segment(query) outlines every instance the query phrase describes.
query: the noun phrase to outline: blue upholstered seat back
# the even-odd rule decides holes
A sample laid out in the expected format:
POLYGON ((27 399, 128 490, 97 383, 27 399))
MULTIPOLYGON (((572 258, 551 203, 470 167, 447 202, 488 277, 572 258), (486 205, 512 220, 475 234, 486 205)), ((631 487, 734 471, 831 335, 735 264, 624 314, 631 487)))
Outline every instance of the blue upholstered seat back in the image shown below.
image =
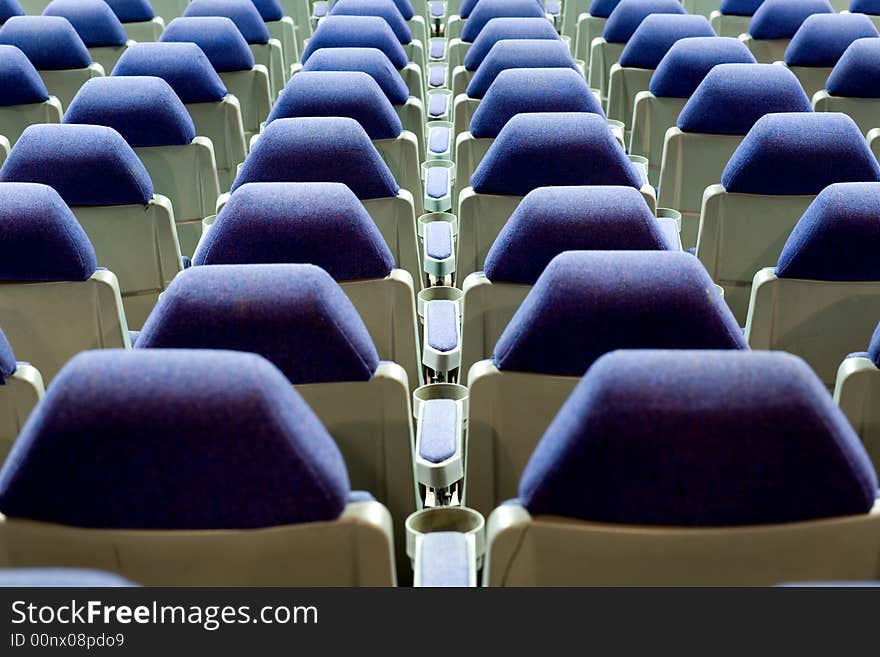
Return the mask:
POLYGON ((880 39, 864 38, 853 42, 847 49, 834 67, 827 81, 826 91, 833 96, 864 98, 880 98, 880 39))
POLYGON ((566 67, 578 71, 577 66, 567 46, 560 40, 508 39, 498 42, 493 46, 470 81, 466 91, 470 98, 482 98, 501 71, 516 68, 561 68, 566 67))
POLYGON ((708 74, 716 65, 729 63, 754 64, 756 59, 739 39, 713 36, 684 38, 674 43, 657 66, 655 72, 652 76, 649 89, 654 96, 686 98, 690 97, 708 74))
POLYGON ((785 52, 784 61, 791 66, 833 67, 851 43, 855 40, 880 36, 871 19, 864 14, 813 14, 806 19, 792 39, 785 52))
POLYGON ((407 55, 388 23, 379 16, 328 16, 321 21, 304 48, 301 59, 302 63, 306 64, 313 53, 320 49, 346 47, 377 48, 385 54, 397 70, 403 69, 408 63, 407 55))
POLYGON ((194 43, 200 47, 216 71, 221 72, 253 69, 255 62, 254 57, 244 37, 230 18, 223 16, 188 16, 173 19, 167 26, 160 37, 160 42, 175 42, 194 43))
POLYGON ((524 18, 520 17, 503 17, 490 19, 466 52, 463 63, 467 70, 476 71, 494 45, 501 40, 510 39, 540 39, 559 40, 559 35, 549 21, 543 17, 524 18))
POLYGON ((770 40, 775 39, 791 39, 808 16, 819 13, 835 13, 828 0, 765 0, 755 11, 749 25, 749 33, 753 38, 770 40))
POLYGON ((68 20, 58 16, 14 16, 5 22, 0 30, 0 43, 15 46, 22 50, 37 70, 61 70, 86 68, 92 64, 91 57, 84 43, 68 20))
POLYGON ((0 106, 8 106, 38 103, 48 100, 49 95, 45 85, 33 65, 18 47, 7 45, 0 45, 0 106))
POLYGON ((687 14, 678 0, 621 0, 610 14, 604 28, 603 37, 607 42, 626 43, 633 35, 644 19, 653 14, 687 14))
POLYGON ((163 79, 170 85, 183 103, 219 102, 227 95, 227 90, 221 79, 202 49, 194 43, 182 42, 163 42, 161 43, 136 43, 125 50, 112 71, 113 77, 126 76, 155 76, 163 79))
POLYGON ((376 48, 356 47, 329 47, 314 51, 302 68, 302 72, 323 71, 360 71, 368 74, 376 81, 392 105, 402 105, 406 103, 409 97, 409 91, 399 72, 395 68, 384 52, 376 48))
POLYGON ((63 17, 70 22, 84 43, 88 47, 121 46, 125 45, 127 39, 125 31, 120 21, 107 3, 102 0, 52 0, 45 8, 43 15, 63 17))
POLYGON ((183 16, 187 17, 204 16, 225 16, 232 20, 248 44, 266 44, 269 39, 269 31, 252 0, 191 0, 184 12, 183 16))
POLYGON ((619 59, 620 66, 636 68, 655 69, 668 51, 678 40, 690 37, 712 37, 716 36, 707 19, 699 15, 653 14, 646 17, 640 24, 624 48, 619 59))

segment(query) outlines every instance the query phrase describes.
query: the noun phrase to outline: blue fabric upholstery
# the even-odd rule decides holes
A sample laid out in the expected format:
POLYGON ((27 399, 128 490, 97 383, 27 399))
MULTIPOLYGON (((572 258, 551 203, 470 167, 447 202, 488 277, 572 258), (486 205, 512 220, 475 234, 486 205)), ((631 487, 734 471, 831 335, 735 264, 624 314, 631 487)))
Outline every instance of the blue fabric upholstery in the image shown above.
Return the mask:
POLYGON ((829 94, 834 96, 864 98, 880 98, 880 39, 870 38, 863 38, 855 41, 849 46, 834 67, 826 83, 826 90, 829 94))
POLYGON ((857 39, 880 36, 871 19, 863 14, 815 14, 808 17, 801 26, 786 49, 784 59, 787 65, 796 66, 833 67, 851 43, 857 39))
POLYGON ((592 17, 608 18, 613 10, 620 4, 621 0, 592 0, 588 12, 592 17))
POLYGON ((278 0, 252 0, 252 1, 261 17, 264 22, 272 22, 281 20, 284 16, 284 10, 278 0))
POLYGON ((53 588, 57 587, 74 588, 89 588, 132 587, 137 585, 115 574, 94 570, 63 568, 5 568, 0 570, 0 588, 6 587, 25 588, 53 588))
POLYGON ((399 188, 393 176, 361 126, 354 119, 334 117, 312 117, 292 119, 278 119, 268 124, 240 170, 232 187, 233 191, 247 182, 340 182, 346 184, 361 200, 396 196, 399 188))
POLYGON ((716 37, 706 17, 698 15, 652 14, 643 20, 625 46, 619 58, 619 66, 649 69, 655 69, 668 51, 678 40, 689 37, 716 37))
POLYGON ((170 85, 160 77, 101 77, 88 80, 79 90, 65 113, 62 122, 66 124, 86 124, 107 126, 118 131, 131 147, 146 147, 190 144, 196 136, 194 124, 185 107, 170 85))
POLYGON ((403 69, 408 63, 407 55, 392 29, 384 19, 374 16, 337 16, 324 17, 306 44, 301 59, 303 63, 307 63, 312 54, 322 48, 358 47, 379 49, 386 55, 396 69, 403 69))
POLYGON ((266 44, 270 37, 268 29, 254 3, 249 0, 191 0, 184 12, 183 17, 195 17, 199 16, 214 17, 218 16, 227 17, 232 20, 248 44, 266 44))
POLYGON ((150 21, 155 17, 155 14, 149 0, 103 0, 111 9, 121 23, 139 22, 150 21))
POLYGON ((331 47, 314 51, 302 68, 302 72, 319 71, 360 71, 368 74, 376 81, 392 105, 403 105, 408 101, 409 93, 406 84, 392 63, 382 51, 376 48, 355 48, 331 47))
POLYGON ((551 514, 605 523, 691 527, 734 526, 786 523, 869 513, 877 492, 877 476, 859 439, 814 372, 800 358, 779 352, 750 352, 627 351, 610 354, 598 361, 583 378, 542 437, 520 479, 519 494, 523 505, 534 515, 551 514))
POLYGON ((471 178, 471 185, 477 193, 523 196, 537 187, 573 185, 622 185, 641 188, 641 178, 616 140, 603 117, 589 113, 524 113, 512 117, 500 132, 471 178))
POLYGON ((31 183, 0 183, 0 281, 85 281, 97 270, 96 256, 90 241, 70 210, 56 191, 49 186, 31 183))
POLYGON ((519 18, 503 17, 491 19, 476 38, 465 55, 463 62, 466 69, 470 71, 476 71, 496 42, 507 39, 543 39, 558 40, 559 36, 552 24, 545 18, 519 18))
POLYGON ((553 258, 515 314, 495 345, 493 359, 498 369, 566 376, 581 376, 598 357, 616 349, 748 349, 742 331, 701 263, 690 254, 670 251, 567 251, 553 258))
POLYGON ((8 19, 13 16, 21 16, 25 14, 18 0, 0 0, 0 24, 4 23, 8 19))
POLYGON ((91 57, 84 43, 68 20, 58 16, 13 16, 0 29, 0 43, 15 46, 22 50, 37 70, 58 70, 87 68, 92 62, 91 57))
POLYGON ((127 48, 118 61, 112 72, 112 76, 152 76, 161 78, 169 84, 183 103, 219 102, 227 95, 227 89, 204 52, 194 43, 166 43, 138 43, 127 48))
MULTIPOLYGON (((8 378, 14 374, 17 368, 17 363, 11 346, 1 328, 0 331, 0 385, 5 384, 8 378)), ((0 231, 4 230, 1 224, 0 226, 0 231)))
POLYGON ((38 103, 48 100, 49 96, 45 85, 33 65, 21 50, 14 46, 0 45, 0 106, 8 106, 38 103))
POLYGON ((839 113, 809 113, 767 114, 758 120, 729 160, 723 172, 721 183, 728 192, 777 195, 815 195, 831 184, 837 182, 864 182, 880 180, 880 167, 856 124, 849 116, 839 113))
POLYGON ((302 72, 292 77, 283 90, 268 116, 267 123, 284 118, 309 117, 323 116, 328 117, 348 117, 357 120, 372 140, 397 138, 403 130, 401 120, 375 80, 367 74, 359 71, 319 71, 315 72, 302 72))
POLYGON ((425 192, 428 197, 436 199, 442 198, 450 193, 451 182, 450 169, 440 166, 436 167, 429 167, 425 175, 425 192))
POLYGON ((125 31, 121 23, 107 3, 102 0, 52 0, 44 10, 43 15, 48 16, 59 16, 67 19, 72 25, 84 43, 88 47, 119 46, 125 45, 127 38, 125 31))
POLYGON ((421 540, 420 569, 420 586, 424 588, 453 587, 460 588, 470 586, 470 565, 466 534, 452 531, 444 532, 438 531, 425 534, 421 540))
POLYGON ((194 265, 308 263, 321 267, 336 280, 354 280, 386 277, 394 266, 393 257, 375 223, 354 194, 345 185, 338 183, 249 183, 237 189, 223 208, 203 240, 194 258, 194 265))
POLYGON ((423 403, 421 412, 420 427, 419 456, 432 463, 441 463, 454 455, 457 449, 458 415, 458 405, 456 401, 449 399, 432 399, 423 403))
POLYGON ((749 132, 757 120, 768 113, 789 112, 812 112, 812 106, 796 76, 785 67, 769 64, 720 64, 713 68, 699 85, 680 113, 677 122, 678 128, 685 132, 744 135, 749 132))
POLYGON ((663 97, 689 98, 707 75, 716 65, 728 63, 755 64, 755 59, 743 42, 736 38, 716 37, 695 37, 682 39, 673 44, 656 68, 651 80, 649 89, 654 96, 663 97))
MULTIPOLYGON (((246 529, 336 519, 344 509, 350 489, 345 463, 335 442, 299 394, 290 386, 275 366, 256 355, 223 351, 157 350, 97 350, 75 355, 54 379, 43 400, 30 417, 0 473, 0 509, 6 516, 92 528, 175 530, 246 529)), ((188 272, 209 271, 214 268, 192 268, 188 272)))
POLYGON ((424 242, 426 255, 431 258, 438 260, 443 260, 452 256, 454 252, 454 241, 452 224, 442 221, 431 221, 424 225, 424 242))
POLYGON ((567 46, 560 40, 510 39, 500 41, 493 46, 467 86, 466 93, 471 98, 482 98, 501 71, 516 68, 570 68, 579 72, 567 46))
POLYGON ((458 14, 462 18, 469 18, 470 13, 479 1, 480 0, 461 0, 458 14))
POLYGON ((748 16, 752 16, 765 0, 721 0, 719 6, 719 12, 724 15, 748 16))
POLYGON ((877 367, 880 367, 880 323, 874 332, 871 339, 868 350, 868 356, 877 367))
POLYGON ((364 324, 346 295, 327 272, 311 264, 246 264, 191 267, 178 274, 163 294, 147 320, 136 343, 136 348, 188 348, 227 349, 257 353, 272 361, 295 384, 370 380, 379 363, 377 352, 364 324))
POLYGON ((600 104, 580 73, 569 68, 539 68, 535 69, 517 68, 504 70, 499 73, 475 111, 470 124, 470 132, 475 138, 495 137, 511 118, 519 113, 554 112, 590 112, 605 117, 600 104))
POLYGON ((828 0, 765 0, 755 12, 749 26, 749 34, 755 39, 791 39, 808 16, 819 13, 835 13, 828 0))
POLYGON ((425 305, 425 342, 434 349, 441 352, 451 352, 459 343, 458 319, 456 309, 456 302, 445 300, 431 301, 425 305))
POLYGON ((101 126, 77 125, 37 124, 25 129, 0 170, 0 182, 36 182, 52 186, 69 206, 104 206, 137 204, 146 205, 153 196, 152 182, 143 165, 121 135, 111 128, 101 126))
POLYGON ((880 246, 880 215, 876 212, 880 204, 880 183, 840 183, 830 185, 822 190, 805 212, 790 235, 779 257, 776 273, 779 278, 790 278, 832 281, 880 281, 880 260, 876 257, 880 246))
POLYGON ((245 39, 230 18, 218 16, 175 17, 166 27, 160 37, 160 42, 192 42, 200 47, 216 71, 221 72, 253 69, 255 63, 254 56, 245 39))
POLYGON ((338 0, 331 8, 330 15, 365 16, 378 16, 386 21, 401 44, 409 44, 412 40, 412 33, 405 19, 392 0, 338 0))
POLYGON ((880 15, 880 0, 851 0, 850 5, 850 11, 854 13, 861 13, 871 15, 880 15))
POLYGON ((641 192, 629 187, 599 186, 567 187, 545 187, 533 190, 525 196, 499 233, 485 259, 484 272, 490 281, 532 285, 555 256, 567 250, 621 251, 626 250, 642 251, 671 249, 641 192))
POLYGON ((679 0, 622 0, 610 14, 603 32, 603 38, 608 42, 624 43, 629 41, 643 20, 648 16, 654 14, 684 14, 686 13, 679 0))
POLYGON ((533 0, 480 0, 475 6, 462 26, 461 35, 461 40, 465 42, 474 42, 477 37, 489 21, 495 18, 506 17, 533 17, 544 18, 544 9, 540 2, 533 0))

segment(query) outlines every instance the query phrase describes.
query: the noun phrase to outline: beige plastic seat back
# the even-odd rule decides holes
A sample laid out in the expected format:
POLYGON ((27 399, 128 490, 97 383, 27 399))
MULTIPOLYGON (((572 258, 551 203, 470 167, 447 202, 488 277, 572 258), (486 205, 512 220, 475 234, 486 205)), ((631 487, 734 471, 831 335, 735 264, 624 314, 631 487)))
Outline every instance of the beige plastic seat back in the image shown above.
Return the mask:
POLYGON ((710 24, 718 36, 736 38, 748 33, 749 24, 752 16, 723 15, 717 10, 711 13, 710 20, 710 24))
POLYGON ((740 39, 745 43, 754 56, 758 63, 771 63, 783 61, 785 52, 791 40, 792 39, 756 39, 747 34, 740 35, 740 39))
POLYGON ((126 45, 118 46, 105 46, 88 48, 89 53, 94 63, 100 64, 105 73, 109 75, 113 68, 128 46, 134 42, 129 40, 126 45))
POLYGON ((880 576, 877 554, 880 549, 880 504, 870 514, 778 525, 726 528, 688 529, 602 524, 549 516, 532 517, 522 506, 511 504, 497 508, 487 520, 487 550, 483 584, 490 586, 772 586, 783 582, 873 580, 880 576))
POLYGON ((141 43, 158 41, 165 26, 165 21, 162 16, 157 15, 151 21, 143 21, 123 23, 123 27, 129 39, 135 42, 141 43))
POLYGON ((491 360, 483 360, 472 366, 468 374, 468 386, 470 391, 466 451, 464 504, 487 516, 502 502, 516 497, 519 479, 537 443, 578 382, 580 378, 505 371, 499 371, 491 360))
POLYGON ((49 385, 57 372, 71 357, 83 350, 130 347, 129 333, 117 278, 111 271, 98 270, 88 280, 80 282, 17 283, 13 282, 0 282, 0 314, 3 318, 3 331, 15 349, 17 358, 33 365, 40 371, 45 384, 49 385))
POLYGON ((820 112, 840 112, 849 115, 856 123, 862 132, 866 135, 876 128, 880 127, 880 99, 831 96, 825 89, 823 87, 812 96, 812 104, 815 111, 820 112))
POLYGON ((278 39, 270 38, 267 44, 249 44, 254 56, 256 65, 265 67, 269 79, 270 97, 273 103, 286 82, 288 69, 284 64, 282 45, 278 39))
POLYGON ((62 108, 67 108, 81 86, 88 80, 95 77, 102 77, 105 73, 105 69, 99 63, 94 63, 88 67, 81 69, 51 70, 42 70, 38 71, 50 95, 56 97, 61 104, 62 108))
POLYGON ((607 109, 608 119, 624 122, 625 126, 625 139, 628 144, 633 124, 633 113, 637 95, 648 89, 655 70, 630 67, 622 67, 618 62, 611 66, 609 73, 607 109))
POLYGON ((832 70, 832 67, 820 67, 790 66, 786 65, 787 68, 793 72, 798 79, 805 91, 808 97, 812 99, 817 92, 824 89, 828 78, 832 70))
MULTIPOLYGON (((191 103, 186 105, 196 129, 196 133, 209 139, 213 147, 220 189, 221 192, 228 191, 234 179, 238 165, 243 162, 247 151, 240 101, 233 95, 229 94, 220 102, 191 103)), ((216 198, 211 204, 213 209, 216 198)))
POLYGON ((577 18, 574 55, 576 59, 583 61, 588 68, 591 62, 592 43, 596 38, 600 38, 603 32, 607 18, 598 17, 594 17, 586 13, 582 13, 577 18))
POLYGON ((14 373, 7 378, 6 382, 0 385, 0 466, 3 463, 24 423, 37 403, 42 397, 44 393, 44 384, 39 371, 34 367, 28 364, 19 362, 14 373))
POLYGON ((415 134, 404 131, 397 138, 373 140, 373 144, 387 165, 400 187, 409 192, 413 199, 414 209, 416 216, 424 215, 424 207, 423 188, 421 176, 421 160, 419 154, 418 140, 415 134))
POLYGON ((765 268, 757 273, 754 280, 746 324, 746 338, 753 349, 786 351, 798 355, 808 362, 829 389, 833 389, 839 365, 846 355, 868 343, 880 317, 880 282, 848 282, 803 280, 776 277, 775 268, 765 268))
POLYGON ((182 16, 190 0, 151 0, 151 4, 156 15, 162 17, 166 24, 175 18, 182 16))
POLYGON ((279 20, 275 21, 267 21, 266 26, 269 31, 271 39, 277 40, 281 46, 281 56, 282 73, 285 78, 289 75, 290 67, 299 60, 299 47, 297 43, 295 26, 294 22, 290 16, 286 15, 279 20))
POLYGON ((43 123, 60 123, 63 112, 60 103, 57 98, 51 96, 47 101, 23 105, 6 106, 0 107, 0 132, 13 145, 25 128, 32 124, 43 123))
POLYGON ((845 359, 839 366, 834 393, 834 400, 845 414, 862 441, 875 468, 880 467, 880 396, 880 371, 870 358, 860 356, 845 359))
POLYGON ((610 81, 610 72, 612 67, 618 60, 626 44, 608 42, 600 36, 593 40, 590 45, 589 68, 588 82, 590 87, 599 91, 601 101, 604 107, 608 101, 610 81))
POLYGON ((713 185, 706 189, 703 200, 696 254, 708 271, 714 282, 724 289, 725 300, 742 326, 745 322, 753 280, 756 273, 765 267, 775 265, 784 244, 795 225, 815 196, 769 196, 754 194, 729 193, 720 185, 713 185))
MULTIPOLYGON (((665 140, 669 130, 675 127, 678 116, 688 99, 655 96, 649 91, 642 91, 635 95, 629 146, 629 152, 633 155, 639 155, 648 159, 648 179, 651 185, 657 187, 660 182, 665 140)), ((657 201, 663 207, 678 207, 676 206, 663 206, 661 201, 657 201)))
POLYGON ((413 437, 410 392, 405 373, 396 363, 381 363, 370 381, 310 384, 295 387, 332 435, 344 457, 353 490, 367 490, 389 510, 394 531, 398 567, 402 577, 406 571, 405 536, 403 524, 407 516, 418 509, 414 472, 413 437))
POLYGON ((252 530, 168 531, 91 529, 0 517, 0 563, 5 567, 43 566, 75 566, 119 573, 131 581, 150 586, 391 586, 396 584, 394 565, 391 521, 387 510, 377 502, 349 503, 338 520, 252 530))
MULTIPOLYGON (((182 268, 180 249, 171 205, 167 198, 155 195, 148 205, 106 206, 76 206, 71 209, 93 244, 100 265, 111 270, 118 278, 127 320, 130 328, 139 330, 161 293, 182 268)), ((41 371, 47 376, 46 370, 41 366, 41 371)))
POLYGON ((150 176, 156 192, 166 197, 172 204, 180 249, 183 255, 191 257, 201 235, 203 219, 213 213, 220 190, 212 141, 204 136, 198 136, 188 145, 142 147, 134 149, 150 176))
POLYGON ((269 74, 265 66, 257 65, 247 71, 240 71, 218 72, 229 93, 238 99, 242 115, 245 141, 248 144, 252 136, 259 133, 261 123, 265 121, 271 109, 273 96, 271 90, 269 74))
POLYGON ((370 334, 380 358, 397 363, 405 372, 410 392, 424 383, 421 362, 421 345, 419 340, 418 323, 412 277, 405 270, 395 269, 386 278, 355 281, 341 281, 340 286, 354 305, 370 334))

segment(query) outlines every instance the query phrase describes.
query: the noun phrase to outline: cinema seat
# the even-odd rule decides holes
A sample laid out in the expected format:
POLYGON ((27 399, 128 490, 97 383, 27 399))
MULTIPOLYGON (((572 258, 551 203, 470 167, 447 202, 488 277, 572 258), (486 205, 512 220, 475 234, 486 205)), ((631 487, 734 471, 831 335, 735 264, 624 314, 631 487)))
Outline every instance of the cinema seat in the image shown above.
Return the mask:
POLYGON ((405 563, 403 521, 416 510, 410 392, 405 371, 397 363, 381 361, 364 323, 343 291, 323 269, 307 264, 202 265, 187 269, 176 278, 151 315, 135 344, 135 349, 226 349, 258 353, 273 362, 295 387, 333 437, 342 453, 354 488, 368 490, 390 510, 396 529, 399 563, 405 563))
MULTIPOLYGON (((359 123, 349 118, 313 117, 292 119, 278 119, 267 125, 241 169, 232 188, 233 193, 244 184, 254 182, 340 182, 348 186, 363 204, 378 227, 398 266, 409 272, 419 290, 422 276, 420 263, 413 200, 410 194, 400 187, 359 123)), ((218 212, 228 198, 224 195, 218 201, 218 212)))
POLYGON ((128 37, 122 24, 107 3, 102 0, 52 0, 43 12, 43 16, 56 16, 65 18, 71 23, 87 48, 92 60, 101 65, 105 73, 109 73, 129 43, 128 37))
POLYGON ((115 129, 132 148, 152 180, 154 191, 166 197, 172 204, 180 249, 183 254, 190 258, 201 235, 203 218, 213 214, 220 191, 213 146, 210 139, 196 135, 195 127, 184 105, 167 82, 159 77, 126 77, 96 78, 84 84, 65 113, 63 123, 102 125, 115 129))
POLYGON ((784 60, 785 65, 795 73, 810 98, 818 91, 825 88, 826 82, 833 68, 851 43, 859 39, 880 37, 876 27, 867 16, 860 14, 815 14, 808 17, 800 27, 786 50, 784 60))
POLYGON ((880 243, 880 221, 876 212, 880 199, 880 183, 835 183, 825 188, 814 200, 800 219, 783 247, 776 267, 764 268, 755 274, 746 325, 746 337, 752 348, 787 351, 803 358, 829 389, 833 389, 839 363, 856 347, 867 344, 880 316, 880 269, 876 264, 876 248, 880 243))
POLYGON ((520 113, 557 112, 586 112, 605 117, 602 109, 580 73, 569 68, 515 68, 501 71, 474 112, 468 131, 458 134, 455 141, 456 189, 467 187, 471 176, 503 128, 512 117, 520 113))
POLYGON ((393 0, 337 0, 331 4, 329 16, 370 16, 383 18, 390 27, 406 53, 408 59, 424 71, 426 64, 424 45, 426 41, 426 34, 424 22, 416 20, 410 21, 406 20, 393 0))
POLYGON ((513 116, 502 129, 471 177, 471 186, 462 190, 458 198, 458 248, 456 260, 456 274, 460 281, 473 272, 482 270, 487 253, 502 228, 526 194, 538 187, 580 185, 614 185, 627 186, 641 191, 653 211, 655 207, 653 191, 641 173, 631 162, 602 117, 594 113, 524 113, 513 116))
MULTIPOLYGON (((32 410, 44 394, 44 384, 39 371, 29 363, 17 362, 12 347, 0 328, 0 465, 4 461, 16 438, 32 410)), ((0 296, 4 285, 0 282, 0 296)))
POLYGON ((184 13, 183 17, 227 17, 232 20, 252 52, 256 64, 266 67, 268 74, 272 102, 276 99, 277 95, 283 87, 287 78, 287 73, 285 69, 281 42, 271 37, 267 26, 253 2, 249 0, 191 0, 184 13))
POLYGON ((728 161, 756 121, 767 113, 811 111, 810 103, 795 75, 783 67, 766 64, 719 64, 709 72, 680 112, 676 126, 666 131, 659 182, 658 203, 661 207, 674 207, 682 213, 682 241, 685 248, 693 248, 696 244, 704 190, 719 181, 728 161))
POLYGON ((0 0, 0 26, 7 21, 10 17, 25 15, 21 5, 18 0, 0 0))
MULTIPOLYGON (((164 17, 156 15, 149 0, 104 0, 111 8, 113 12, 122 24, 128 38, 136 42, 156 42, 165 26, 164 17)), ((172 19, 169 15, 168 20, 172 19)))
POLYGON ((463 93, 454 96, 454 104, 453 111, 455 135, 467 131, 471 119, 479 104, 499 74, 504 70, 527 68, 569 68, 582 74, 564 43, 557 40, 509 39, 500 41, 494 45, 471 79, 463 93))
POLYGON ((89 52, 69 21, 59 16, 13 16, 0 29, 0 43, 15 46, 22 50, 37 70, 50 95, 57 97, 63 107, 67 106, 82 84, 89 79, 105 75, 101 64, 93 63, 89 52))
POLYGON ((880 2, 877 0, 851 0, 849 7, 849 10, 854 13, 861 13, 869 16, 878 28, 880 30, 880 2))
POLYGON ((246 149, 240 101, 228 92, 223 82, 202 50, 194 43, 160 43, 136 44, 127 49, 113 71, 113 77, 128 76, 149 76, 162 78, 169 84, 183 103, 193 122, 196 134, 209 138, 213 146, 221 192, 231 188, 238 164, 244 161, 246 149))
POLYGON ((399 116, 404 128, 416 135, 419 143, 419 153, 425 153, 425 107, 420 97, 411 95, 404 80, 385 54, 377 48, 323 48, 314 52, 305 65, 294 71, 360 71, 368 74, 377 82, 399 116))
POLYGON ((828 0, 765 0, 755 11, 749 26, 748 32, 742 39, 759 63, 772 63, 783 60, 788 45, 804 21, 813 14, 830 14, 834 12, 828 0))
POLYGON ((98 267, 95 253, 85 233, 58 193, 46 185, 0 182, 0 248, 2 255, 0 270, 0 314, 3 331, 22 361, 31 363, 41 373, 44 383, 49 384, 66 361, 78 352, 89 349, 129 347, 129 336, 118 282, 112 271, 98 267))
POLYGON ((384 53, 399 72, 407 86, 410 96, 414 96, 424 103, 426 99, 422 68, 410 61, 403 47, 386 21, 378 16, 337 16, 328 16, 321 21, 306 45, 301 58, 302 65, 306 66, 313 53, 323 48, 377 48, 384 53))
POLYGON ((693 37, 679 40, 671 47, 653 72, 648 89, 638 92, 634 99, 629 146, 629 153, 648 158, 648 181, 655 186, 659 185, 666 133, 675 127, 682 109, 708 73, 717 65, 729 63, 754 64, 755 60, 749 51, 738 39, 718 37, 693 37))
POLYGON ((511 39, 525 40, 530 39, 558 41, 559 37, 551 23, 545 17, 523 18, 494 18, 488 22, 472 45, 462 42, 459 48, 448 47, 447 52, 448 67, 450 78, 448 85, 455 95, 465 91, 475 72, 486 58, 494 45, 500 41, 511 39))
POLYGON ((877 402, 880 397, 880 327, 873 332, 867 352, 858 352, 849 354, 839 367, 834 391, 834 399, 841 409, 862 441, 876 469, 880 463, 880 406, 877 402))
POLYGON ((331 436, 308 405, 272 364, 255 354, 192 350, 113 351, 83 353, 71 361, 50 389, 0 474, 0 543, 4 547, 0 561, 5 567, 74 567, 107 570, 146 585, 212 586, 390 586, 395 584, 391 519, 383 505, 351 492, 345 463, 331 436))
POLYGON ((501 230, 486 257, 483 271, 471 273, 463 282, 462 353, 461 371, 466 373, 475 362, 491 357, 493 348, 516 311, 544 269, 555 256, 567 250, 622 251, 681 250, 676 222, 670 218, 656 218, 639 192, 629 187, 600 186, 541 187, 527 194, 501 230))
POLYGON ((367 74, 359 71, 323 71, 319 72, 303 72, 293 77, 283 91, 268 117, 267 124, 277 119, 307 117, 347 117, 356 120, 366 132, 398 183, 412 195, 417 217, 424 213, 421 164, 424 160, 415 134, 404 131, 401 120, 375 80, 367 74))
POLYGON ((221 79, 228 92, 239 100, 246 143, 260 130, 260 125, 269 114, 273 100, 268 72, 264 65, 255 63, 254 56, 247 43, 232 21, 227 17, 208 16, 204 17, 183 17, 172 20, 160 38, 161 42, 193 42, 202 49, 221 79))
POLYGON ((321 267, 334 278, 349 298, 369 331, 380 358, 398 363, 405 369, 411 389, 421 386, 422 378, 413 279, 408 272, 395 267, 394 258, 372 219, 352 191, 341 183, 248 183, 239 188, 208 228, 193 261, 194 265, 306 263, 321 267))
POLYGON ((880 182, 880 168, 854 121, 841 113, 810 113, 767 114, 757 121, 729 160, 721 177, 721 183, 707 188, 704 194, 696 252, 715 282, 724 288, 726 301, 739 321, 745 323, 753 279, 758 271, 777 262, 783 246, 798 220, 817 195, 827 186, 837 182, 880 182))
POLYGON ((553 258, 541 274, 495 345, 492 358, 475 363, 468 373, 469 403, 465 505, 487 515, 499 504, 516 496, 519 479, 540 437, 586 370, 603 354, 619 349, 748 349, 743 334, 703 267, 689 253, 653 250, 649 251, 568 251, 553 258))
POLYGON ((617 63, 613 64, 609 72, 607 113, 610 119, 623 122, 626 127, 625 137, 628 144, 633 121, 633 109, 637 94, 648 89, 654 72, 664 56, 678 40, 690 37, 716 37, 706 18, 702 16, 667 14, 655 14, 647 17, 641 22, 625 46, 617 63))
POLYGON ((653 14, 686 14, 679 0, 622 0, 610 14, 603 30, 602 36, 595 39, 590 44, 591 52, 589 60, 589 81, 590 87, 598 90, 603 103, 607 103, 608 97, 611 67, 617 62, 626 44, 646 17, 653 14))
MULTIPOLYGON (((72 125, 36 125, 26 129, 0 171, 2 182, 34 182, 49 185, 57 191, 71 209, 91 241, 101 265, 109 268, 118 278, 129 327, 139 328, 162 291, 182 268, 181 256, 171 204, 166 197, 153 194, 153 186, 146 169, 119 133, 106 126, 72 125)), ((46 378, 51 377, 56 369, 45 368, 34 358, 46 378)))
POLYGON ((813 97, 813 106, 816 111, 846 113, 856 122, 862 132, 866 134, 875 128, 880 128, 880 39, 865 38, 854 41, 846 50, 832 70, 823 89, 817 92, 813 97))
POLYGON ((0 45, 0 133, 13 144, 27 126, 38 123, 60 123, 62 112, 60 102, 54 96, 50 96, 37 71, 21 50, 14 46, 0 45))
POLYGON ((497 508, 488 520, 484 584, 494 586, 767 586, 786 581, 868 580, 877 577, 880 515, 876 498, 878 478, 854 432, 808 366, 794 356, 778 353, 627 351, 607 355, 590 369, 542 437, 519 481, 517 501, 497 508))

